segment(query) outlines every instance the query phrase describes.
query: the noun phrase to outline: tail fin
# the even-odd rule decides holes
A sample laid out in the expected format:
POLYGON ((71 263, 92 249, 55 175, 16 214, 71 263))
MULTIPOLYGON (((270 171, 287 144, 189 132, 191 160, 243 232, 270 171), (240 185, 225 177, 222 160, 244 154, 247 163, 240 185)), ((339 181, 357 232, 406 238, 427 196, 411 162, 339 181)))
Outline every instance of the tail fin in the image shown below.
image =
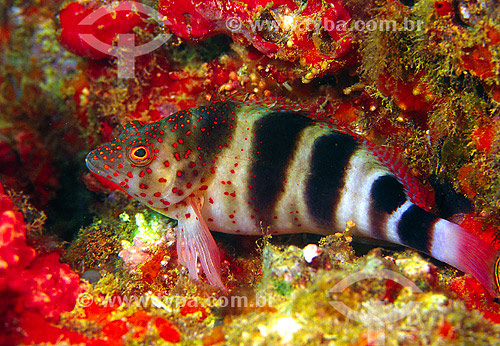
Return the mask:
POLYGON ((459 226, 444 219, 441 219, 434 224, 432 243, 430 250, 430 255, 437 259, 449 264, 462 271, 471 275, 479 281, 488 291, 494 297, 500 296, 499 283, 499 272, 500 268, 499 257, 499 251, 491 245, 459 226))

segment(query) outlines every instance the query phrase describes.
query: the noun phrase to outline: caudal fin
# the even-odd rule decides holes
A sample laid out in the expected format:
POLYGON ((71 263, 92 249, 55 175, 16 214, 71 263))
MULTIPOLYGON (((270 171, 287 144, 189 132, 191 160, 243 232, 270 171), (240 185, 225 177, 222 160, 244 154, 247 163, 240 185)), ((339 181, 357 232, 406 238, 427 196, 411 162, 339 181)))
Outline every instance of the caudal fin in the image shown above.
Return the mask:
POLYGON ((483 285, 493 297, 499 296, 498 269, 498 260, 499 252, 494 247, 458 225, 448 221, 420 208, 407 200, 403 205, 390 215, 386 224, 385 238, 390 241, 416 249, 471 275, 483 285))
POLYGON ((430 255, 437 259, 449 264, 462 271, 471 275, 479 281, 488 291, 494 297, 499 297, 498 269, 499 251, 489 244, 463 228, 442 218, 434 224, 433 230, 433 234, 430 251, 430 255))

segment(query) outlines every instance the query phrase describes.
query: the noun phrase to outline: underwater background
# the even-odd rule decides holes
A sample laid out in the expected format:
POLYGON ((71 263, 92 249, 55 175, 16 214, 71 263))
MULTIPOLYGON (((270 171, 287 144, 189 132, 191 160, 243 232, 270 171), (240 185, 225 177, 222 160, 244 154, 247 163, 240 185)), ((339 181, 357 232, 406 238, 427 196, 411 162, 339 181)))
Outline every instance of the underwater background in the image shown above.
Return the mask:
POLYGON ((222 255, 222 272, 228 292, 221 292, 204 279, 194 282, 177 262, 174 227, 177 223, 132 200, 117 186, 87 171, 85 154, 118 135, 126 122, 154 122, 184 109, 231 97, 247 100, 273 98, 299 103, 319 120, 356 132, 400 158, 435 198, 431 209, 498 247, 500 223, 500 4, 495 0, 412 1, 306 0, 246 0, 38 1, 4 0, 0 7, 0 345, 36 344, 85 345, 492 345, 500 344, 500 307, 474 278, 408 248, 353 244, 351 224, 344 231, 325 237, 302 234, 254 237, 213 233, 222 255), (371 275, 359 275, 361 268, 369 268, 371 275))

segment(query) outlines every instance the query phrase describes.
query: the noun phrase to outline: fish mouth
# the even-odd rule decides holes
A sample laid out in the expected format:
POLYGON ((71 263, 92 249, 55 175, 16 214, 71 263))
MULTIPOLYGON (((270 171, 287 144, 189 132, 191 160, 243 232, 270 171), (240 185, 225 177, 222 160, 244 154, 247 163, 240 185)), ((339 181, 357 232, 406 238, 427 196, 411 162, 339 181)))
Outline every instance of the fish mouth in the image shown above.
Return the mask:
POLYGON ((85 162, 87 167, 90 171, 94 173, 99 174, 101 173, 101 170, 97 166, 92 163, 93 158, 95 155, 94 151, 90 151, 92 152, 88 153, 85 159, 85 162))

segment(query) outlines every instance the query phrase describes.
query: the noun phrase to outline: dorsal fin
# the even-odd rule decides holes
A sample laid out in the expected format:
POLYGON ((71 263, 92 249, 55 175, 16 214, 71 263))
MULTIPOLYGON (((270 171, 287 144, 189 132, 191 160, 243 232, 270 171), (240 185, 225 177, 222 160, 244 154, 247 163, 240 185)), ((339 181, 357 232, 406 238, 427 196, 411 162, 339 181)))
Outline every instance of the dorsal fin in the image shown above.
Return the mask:
POLYGON ((300 112, 314 119, 316 115, 316 113, 308 107, 305 106, 299 103, 294 102, 284 97, 265 97, 261 98, 241 100, 234 100, 247 106, 260 107, 269 109, 280 109, 292 112, 300 112))
POLYGON ((364 146, 370 150, 385 166, 389 168, 396 177, 403 185, 410 200, 419 207, 427 211, 431 211, 435 205, 434 191, 424 185, 413 175, 411 173, 409 169, 402 161, 399 154, 393 149, 377 145, 366 139, 358 135, 356 137, 362 142, 364 146))
MULTIPOLYGON (((396 151, 389 148, 380 146, 375 144, 358 134, 346 128, 336 129, 336 131, 345 133, 354 137, 368 149, 379 159, 381 163, 389 169, 403 185, 410 200, 419 207, 427 211, 431 211, 435 205, 434 192, 422 184, 417 178, 413 176, 408 168, 402 161, 396 151)), ((298 103, 292 102, 283 97, 266 97, 249 100, 233 100, 247 106, 251 106, 275 109, 285 109, 289 111, 299 112, 303 112, 314 118, 316 114, 306 107, 298 103)))
POLYGON ((398 152, 392 148, 380 146, 374 143, 362 136, 348 129, 338 129, 337 131, 345 133, 354 137, 361 143, 385 166, 389 169, 403 186, 411 202, 415 204, 419 207, 427 211, 432 212, 435 206, 434 191, 423 184, 413 175, 411 173, 409 168, 402 161, 398 152))

